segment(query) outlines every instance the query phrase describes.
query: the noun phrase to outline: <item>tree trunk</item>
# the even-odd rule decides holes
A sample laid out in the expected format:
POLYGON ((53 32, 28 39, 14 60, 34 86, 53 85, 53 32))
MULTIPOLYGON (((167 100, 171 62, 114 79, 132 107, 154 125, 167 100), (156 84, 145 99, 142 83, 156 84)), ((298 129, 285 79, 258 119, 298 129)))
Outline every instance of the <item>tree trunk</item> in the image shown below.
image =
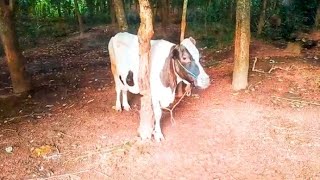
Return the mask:
POLYGON ((257 35, 260 36, 262 32, 263 28, 265 24, 266 9, 267 5, 267 0, 263 0, 262 3, 262 8, 258 24, 257 29, 257 35))
POLYGON ((124 9, 123 1, 121 0, 113 0, 115 12, 117 20, 118 26, 121 32, 122 31, 128 31, 128 26, 125 14, 124 9))
POLYGON ((315 27, 318 27, 319 29, 320 25, 320 2, 318 5, 315 21, 315 27))
POLYGON ((184 0, 183 9, 182 16, 181 27, 180 42, 182 42, 184 38, 186 26, 186 20, 187 8, 188 0, 184 0))
POLYGON ((162 27, 165 31, 166 30, 169 20, 169 0, 161 0, 161 21, 162 27))
POLYGON ((58 2, 57 7, 59 19, 60 18, 62 17, 61 6, 61 2, 58 2))
POLYGON ((13 20, 14 14, 14 0, 8 1, 0 1, 0 34, 5 53, 6 54, 7 64, 8 64, 14 93, 21 93, 29 91, 31 88, 31 83, 30 78, 25 69, 25 59, 20 51, 19 46, 16 35, 15 28, 13 20))
POLYGON ((250 33, 250 0, 238 0, 237 2, 236 13, 236 21, 235 44, 234 65, 233 78, 232 85, 234 90, 239 90, 247 88, 248 80, 249 58, 250 33))
POLYGON ((113 26, 116 22, 116 17, 114 7, 115 7, 114 4, 114 0, 108 0, 109 13, 111 21, 111 23, 113 26))
POLYGON ((78 0, 74 0, 75 10, 76 15, 78 20, 80 35, 80 37, 82 37, 84 33, 84 26, 82 18, 80 13, 78 4, 78 0))
POLYGON ((160 1, 156 1, 154 5, 152 5, 153 9, 152 7, 153 11, 152 13, 153 15, 153 24, 156 23, 156 19, 158 14, 159 2, 160 1))
MULTIPOLYGON (((183 8, 182 17, 181 23, 181 27, 180 42, 182 42, 184 38, 186 26, 186 18, 187 8, 188 0, 184 0, 183 8)), ((176 89, 177 95, 175 96, 180 97, 183 95, 183 82, 177 85, 177 91, 176 89)), ((190 87, 190 85, 186 85, 189 87, 190 87)))
POLYGON ((140 58, 139 75, 139 82, 140 94, 142 95, 141 99, 140 120, 140 125, 138 131, 141 138, 144 139, 151 138, 154 127, 154 117, 152 105, 150 86, 150 64, 151 66, 150 57, 150 50, 151 46, 150 41, 154 33, 153 28, 152 19, 153 21, 152 14, 152 10, 150 4, 148 0, 139 0, 140 14, 140 20, 141 18, 140 26, 138 31, 139 45, 139 54, 140 58))

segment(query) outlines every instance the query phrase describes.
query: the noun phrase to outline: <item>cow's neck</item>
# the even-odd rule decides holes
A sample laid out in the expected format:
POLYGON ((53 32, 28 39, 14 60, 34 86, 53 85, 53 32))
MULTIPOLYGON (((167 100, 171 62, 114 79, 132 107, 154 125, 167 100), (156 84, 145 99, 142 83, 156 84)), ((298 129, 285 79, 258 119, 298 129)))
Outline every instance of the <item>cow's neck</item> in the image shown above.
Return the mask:
POLYGON ((166 58, 165 62, 160 74, 160 78, 162 83, 164 87, 170 87, 172 91, 173 92, 174 92, 177 85, 177 76, 174 69, 174 63, 172 57, 170 57, 170 56, 166 58))

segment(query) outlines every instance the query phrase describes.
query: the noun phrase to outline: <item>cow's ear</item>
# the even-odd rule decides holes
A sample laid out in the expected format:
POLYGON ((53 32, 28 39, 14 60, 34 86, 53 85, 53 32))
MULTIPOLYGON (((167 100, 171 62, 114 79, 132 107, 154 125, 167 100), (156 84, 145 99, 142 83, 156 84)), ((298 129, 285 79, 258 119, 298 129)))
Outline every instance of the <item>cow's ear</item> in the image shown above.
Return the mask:
POLYGON ((171 54, 169 55, 171 55, 172 59, 179 59, 180 57, 180 55, 179 46, 175 46, 171 49, 171 53, 170 51, 171 54))
POLYGON ((195 45, 196 45, 196 40, 194 38, 190 37, 189 36, 190 41, 195 45))

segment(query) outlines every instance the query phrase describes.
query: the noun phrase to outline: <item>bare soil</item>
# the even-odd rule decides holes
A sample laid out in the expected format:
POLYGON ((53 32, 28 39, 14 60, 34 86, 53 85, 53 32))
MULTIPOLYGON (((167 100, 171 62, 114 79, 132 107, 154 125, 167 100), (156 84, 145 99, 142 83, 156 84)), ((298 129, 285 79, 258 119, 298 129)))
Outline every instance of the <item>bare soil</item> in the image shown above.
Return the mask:
POLYGON ((233 64, 233 52, 231 47, 217 51, 200 47, 204 66, 213 81, 207 90, 193 90, 193 95, 183 99, 174 112, 175 125, 171 125, 169 112, 165 112, 162 121, 162 128, 166 139, 160 143, 152 141, 142 141, 136 136, 139 123, 139 96, 131 95, 130 100, 132 111, 119 113, 111 109, 115 102, 114 86, 107 49, 107 44, 113 32, 107 32, 102 28, 96 28, 89 31, 85 38, 70 37, 60 41, 47 43, 38 48, 30 49, 23 53, 28 59, 27 69, 33 76, 34 91, 29 95, 22 97, 12 95, 7 67, 4 60, 0 61, 1 70, 0 79, 0 179, 155 179, 320 179, 320 45, 308 50, 304 49, 301 55, 295 56, 291 53, 254 39, 251 46, 249 86, 246 90, 234 93, 231 89, 231 83, 233 64), (254 70, 252 68, 255 58, 257 58, 254 70), (268 73, 271 67, 275 69, 268 73))

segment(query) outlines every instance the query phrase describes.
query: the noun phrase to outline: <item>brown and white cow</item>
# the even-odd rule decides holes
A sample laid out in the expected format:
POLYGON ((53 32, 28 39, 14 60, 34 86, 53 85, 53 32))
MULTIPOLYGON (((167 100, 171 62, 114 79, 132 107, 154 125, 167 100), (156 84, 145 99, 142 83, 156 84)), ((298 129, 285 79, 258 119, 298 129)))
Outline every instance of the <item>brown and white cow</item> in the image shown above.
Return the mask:
MULTIPOLYGON (((210 83, 209 77, 205 72, 199 61, 199 52, 195 45, 196 43, 194 39, 190 37, 185 39, 178 45, 172 43, 164 40, 151 40, 151 59, 150 82, 151 93, 153 109, 155 117, 154 137, 157 142, 164 138, 162 132, 161 133, 160 121, 162 114, 161 108, 167 107, 175 100, 175 90, 178 83, 182 81, 187 84, 192 84, 200 88, 207 88, 210 83)), ((139 93, 138 77, 139 63, 139 45, 137 36, 129 33, 124 32, 117 34, 111 38, 108 47, 111 63, 111 67, 115 82, 116 96, 116 104, 115 108, 118 112, 122 110, 120 99, 120 94, 122 91, 122 105, 125 110, 130 110, 130 106, 127 99, 127 90, 135 94, 139 93)))

